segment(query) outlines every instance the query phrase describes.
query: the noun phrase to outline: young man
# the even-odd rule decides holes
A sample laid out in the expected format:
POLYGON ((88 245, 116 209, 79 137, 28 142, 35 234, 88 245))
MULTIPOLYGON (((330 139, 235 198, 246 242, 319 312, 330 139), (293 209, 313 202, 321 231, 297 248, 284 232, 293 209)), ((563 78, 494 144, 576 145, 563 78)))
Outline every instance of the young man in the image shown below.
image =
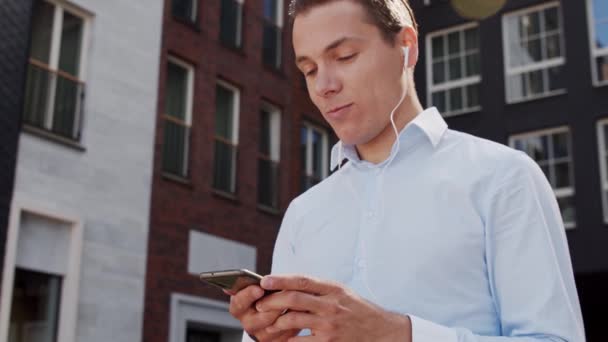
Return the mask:
POLYGON ((406 0, 292 0, 293 42, 298 67, 306 76, 310 97, 341 140, 333 149, 332 168, 348 158, 348 163, 330 177, 294 200, 289 206, 275 246, 272 275, 264 278, 261 285, 266 290, 283 290, 263 298, 263 289, 252 285, 231 297, 230 313, 240 321, 248 335, 260 341, 398 341, 431 342, 584 341, 584 331, 562 219, 552 190, 540 168, 523 153, 449 129, 435 108, 423 110, 416 94, 412 73, 418 57, 418 39, 415 21, 406 0))

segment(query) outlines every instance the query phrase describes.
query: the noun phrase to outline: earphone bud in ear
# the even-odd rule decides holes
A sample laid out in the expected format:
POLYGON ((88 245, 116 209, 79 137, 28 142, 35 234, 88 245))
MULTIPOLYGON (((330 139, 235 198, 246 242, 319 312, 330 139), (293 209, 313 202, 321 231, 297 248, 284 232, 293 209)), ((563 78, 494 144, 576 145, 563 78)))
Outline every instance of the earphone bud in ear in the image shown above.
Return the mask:
POLYGON ((409 46, 407 45, 403 47, 402 48, 404 55, 404 67, 407 68, 409 56, 409 46))

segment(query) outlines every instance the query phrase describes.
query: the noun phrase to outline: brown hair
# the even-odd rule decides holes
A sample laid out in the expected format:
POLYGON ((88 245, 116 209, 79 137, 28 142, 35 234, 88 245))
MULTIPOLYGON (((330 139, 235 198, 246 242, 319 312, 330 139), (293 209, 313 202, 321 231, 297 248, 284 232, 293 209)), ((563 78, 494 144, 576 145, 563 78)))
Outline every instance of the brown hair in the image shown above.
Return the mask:
MULTIPOLYGON (((404 26, 411 25, 417 32, 418 28, 412 9, 409 4, 409 0, 349 0, 364 7, 371 23, 380 29, 383 37, 389 44, 393 45, 396 35, 404 26)), ((291 0, 289 8, 289 14, 293 21, 299 14, 307 12, 313 7, 338 0, 291 0)))

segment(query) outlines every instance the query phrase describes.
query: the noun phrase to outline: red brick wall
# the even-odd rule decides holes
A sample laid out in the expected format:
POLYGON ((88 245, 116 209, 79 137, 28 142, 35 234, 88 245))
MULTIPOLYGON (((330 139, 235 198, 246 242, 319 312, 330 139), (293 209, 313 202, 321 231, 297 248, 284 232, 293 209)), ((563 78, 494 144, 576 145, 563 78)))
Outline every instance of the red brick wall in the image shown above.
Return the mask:
POLYGON ((281 213, 285 210, 291 199, 299 193, 300 179, 299 139, 302 115, 310 116, 316 124, 323 122, 300 83, 300 76, 294 66, 289 24, 285 24, 283 38, 283 72, 275 72, 264 68, 262 62, 262 1, 245 0, 243 40, 243 50, 238 52, 222 46, 219 41, 220 0, 200 0, 199 29, 175 20, 170 13, 170 0, 166 0, 161 55, 153 182, 146 282, 143 336, 146 342, 166 342, 168 338, 170 311, 170 295, 175 292, 221 300, 228 300, 220 291, 203 286, 196 277, 187 273, 188 237, 190 229, 197 230, 257 247, 258 254, 257 267, 260 273, 269 273, 273 246, 282 217, 264 212, 257 208, 257 178, 259 115, 262 100, 270 102, 282 110, 280 190, 281 213), (170 54, 192 64, 195 68, 194 102, 189 159, 189 184, 183 184, 163 177, 161 170, 162 157, 164 92, 167 58, 170 54), (215 101, 215 88, 217 78, 225 80, 241 89, 239 144, 237 167, 237 187, 236 200, 220 197, 212 192, 215 101))

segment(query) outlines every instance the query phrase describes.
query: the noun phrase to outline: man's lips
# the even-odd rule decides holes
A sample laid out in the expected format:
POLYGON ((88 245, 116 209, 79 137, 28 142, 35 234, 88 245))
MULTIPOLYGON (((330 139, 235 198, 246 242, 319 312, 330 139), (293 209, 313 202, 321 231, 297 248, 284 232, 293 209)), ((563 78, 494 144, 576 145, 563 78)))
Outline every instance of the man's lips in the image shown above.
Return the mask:
POLYGON ((334 108, 327 112, 327 115, 331 117, 335 118, 339 116, 343 113, 347 111, 352 105, 354 103, 351 103, 349 104, 337 107, 334 108))

